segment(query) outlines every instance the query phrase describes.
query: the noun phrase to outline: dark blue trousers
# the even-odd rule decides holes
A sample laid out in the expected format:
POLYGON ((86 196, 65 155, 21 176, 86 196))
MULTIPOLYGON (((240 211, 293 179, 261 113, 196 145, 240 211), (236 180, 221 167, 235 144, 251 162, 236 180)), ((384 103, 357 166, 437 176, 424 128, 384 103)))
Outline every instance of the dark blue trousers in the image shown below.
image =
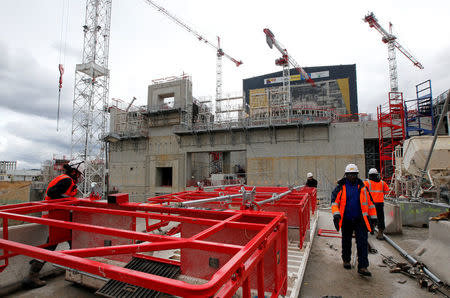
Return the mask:
POLYGON ((343 219, 342 228, 342 258, 343 262, 351 262, 351 253, 352 239, 353 231, 355 231, 356 241, 358 260, 358 269, 365 268, 369 267, 368 254, 368 231, 366 226, 362 217, 357 219, 349 220, 345 218, 343 219))

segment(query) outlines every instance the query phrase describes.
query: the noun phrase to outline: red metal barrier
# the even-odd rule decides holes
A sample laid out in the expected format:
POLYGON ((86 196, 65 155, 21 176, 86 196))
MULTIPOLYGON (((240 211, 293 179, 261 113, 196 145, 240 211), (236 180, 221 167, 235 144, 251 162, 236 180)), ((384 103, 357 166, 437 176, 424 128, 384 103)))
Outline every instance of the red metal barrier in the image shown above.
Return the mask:
MULTIPOLYGON (((0 261, 4 261, 7 266, 9 258, 19 254, 46 261, 81 271, 182 297, 231 297, 241 286, 245 297, 249 297, 250 289, 256 289, 259 297, 264 297, 264 292, 270 292, 273 297, 285 294, 287 289, 287 218, 283 213, 267 212, 254 212, 246 210, 205 210, 168 207, 144 203, 109 204, 104 202, 94 202, 87 199, 76 199, 72 198, 13 205, 1 206, 0 213, 4 226, 3 239, 0 239, 0 247, 3 251, 0 261), (180 266, 182 274, 203 278, 206 282, 202 284, 193 284, 103 263, 87 258, 117 255, 127 256, 171 249, 181 250, 181 261, 169 261, 180 266), (8 219, 12 219, 49 226, 51 230, 50 240, 63 241, 68 239, 67 231, 93 234, 98 239, 110 239, 108 244, 100 245, 96 242, 94 247, 86 247, 54 252, 44 249, 45 244, 37 247, 8 240, 8 219), (80 214, 84 214, 81 218, 92 220, 101 217, 131 218, 131 228, 138 218, 157 220, 161 222, 179 222, 181 226, 181 237, 174 237, 138 232, 114 226, 104 226, 87 222, 77 222, 80 214), (49 218, 42 218, 26 215, 38 212, 49 212, 49 218), (74 216, 72 222, 66 219, 71 212, 74 216), (128 241, 128 245, 120 241, 128 241)), ((169 260, 156 258, 165 263, 169 260)))
MULTIPOLYGON (((299 245, 302 249, 306 235, 309 228, 310 216, 310 212, 315 213, 317 201, 317 188, 305 187, 295 190, 278 200, 260 205, 259 202, 269 199, 274 194, 280 194, 289 190, 289 187, 260 187, 244 186, 244 191, 250 191, 255 190, 254 199, 254 205, 258 211, 284 212, 288 220, 288 227, 299 228, 299 245)), ((147 199, 149 203, 164 204, 175 203, 212 198, 220 196, 238 194, 241 192, 242 186, 229 186, 214 189, 213 191, 205 191, 201 190, 191 191, 185 191, 178 193, 166 195, 162 197, 151 198, 147 199)), ((229 209, 243 209, 243 205, 242 198, 234 198, 227 202, 206 202, 199 204, 194 205, 200 208, 229 209)))

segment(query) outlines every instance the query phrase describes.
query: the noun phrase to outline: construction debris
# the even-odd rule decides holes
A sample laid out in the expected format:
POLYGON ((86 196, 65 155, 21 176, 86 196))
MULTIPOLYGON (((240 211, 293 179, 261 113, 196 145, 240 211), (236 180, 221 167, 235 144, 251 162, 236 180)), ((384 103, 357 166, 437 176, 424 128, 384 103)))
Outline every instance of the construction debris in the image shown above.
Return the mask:
MULTIPOLYGON (((406 263, 398 262, 394 260, 393 256, 387 256, 380 254, 383 258, 383 263, 390 268, 390 273, 400 273, 411 278, 416 280, 421 288, 426 288, 430 292, 436 292, 438 291, 446 297, 450 297, 444 292, 448 286, 443 284, 439 284, 435 282, 425 273, 424 268, 425 268, 424 264, 418 262, 414 265, 410 265, 406 263)), ((406 280, 402 280, 397 282, 403 284, 407 281, 406 280)), ((386 267, 382 266, 378 265, 381 267, 386 267)))

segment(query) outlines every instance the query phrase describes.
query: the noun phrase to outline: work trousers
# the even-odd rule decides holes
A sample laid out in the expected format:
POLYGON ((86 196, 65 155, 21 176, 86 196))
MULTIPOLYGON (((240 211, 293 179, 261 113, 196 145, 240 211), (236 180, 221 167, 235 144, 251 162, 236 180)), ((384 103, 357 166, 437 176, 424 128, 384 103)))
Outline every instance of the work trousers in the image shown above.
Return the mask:
POLYGON ((384 207, 384 202, 380 202, 382 203, 374 203, 376 208, 378 223, 378 228, 382 230, 386 229, 385 228, 385 224, 384 207))
POLYGON ((351 220, 344 218, 342 224, 341 231, 342 229, 342 258, 343 262, 351 262, 351 253, 352 239, 353 231, 355 231, 356 242, 358 259, 358 269, 365 268, 369 267, 368 254, 368 231, 364 221, 362 217, 355 219, 351 220))

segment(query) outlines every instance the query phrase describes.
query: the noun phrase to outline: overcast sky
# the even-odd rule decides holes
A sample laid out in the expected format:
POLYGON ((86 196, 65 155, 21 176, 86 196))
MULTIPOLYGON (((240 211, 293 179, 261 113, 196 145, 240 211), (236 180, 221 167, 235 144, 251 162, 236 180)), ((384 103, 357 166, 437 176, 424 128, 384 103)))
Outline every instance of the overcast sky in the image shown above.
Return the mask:
MULTIPOLYGON (((381 35, 361 20, 367 12, 373 11, 383 27, 387 28, 391 21, 399 42, 423 64, 424 70, 417 69, 404 56, 397 52, 399 87, 405 98, 415 98, 415 84, 432 79, 433 95, 436 96, 450 88, 450 23, 448 19, 450 4, 449 0, 423 1, 406 0, 388 1, 337 1, 333 0, 303 1, 230 0, 226 1, 202 0, 157 0, 158 3, 214 42, 217 35, 221 36, 224 52, 245 63, 237 68, 229 60, 223 59, 223 92, 242 92, 242 79, 280 70, 273 62, 280 54, 266 45, 263 29, 268 27, 301 66, 315 66, 345 64, 356 64, 359 112, 376 113, 376 106, 386 102, 389 86, 387 46, 381 42, 381 35)), ((1 0, 0 5, 0 133, 0 160, 18 160, 18 168, 39 168, 41 161, 52 158, 53 154, 69 156, 75 64, 81 63, 85 6, 85 0, 70 0, 68 18, 62 18, 64 0, 1 0), (60 127, 60 131, 56 131, 58 65, 61 61, 65 64, 60 127), (65 60, 59 54, 60 43, 66 41, 65 60), (67 38, 61 39, 61 27, 68 23, 67 38)), ((111 28, 109 67, 111 73, 110 98, 120 98, 128 103, 134 95, 138 99, 135 104, 146 105, 147 87, 154 79, 187 73, 192 76, 194 97, 215 95, 215 51, 195 38, 142 0, 113 0, 111 28)))

